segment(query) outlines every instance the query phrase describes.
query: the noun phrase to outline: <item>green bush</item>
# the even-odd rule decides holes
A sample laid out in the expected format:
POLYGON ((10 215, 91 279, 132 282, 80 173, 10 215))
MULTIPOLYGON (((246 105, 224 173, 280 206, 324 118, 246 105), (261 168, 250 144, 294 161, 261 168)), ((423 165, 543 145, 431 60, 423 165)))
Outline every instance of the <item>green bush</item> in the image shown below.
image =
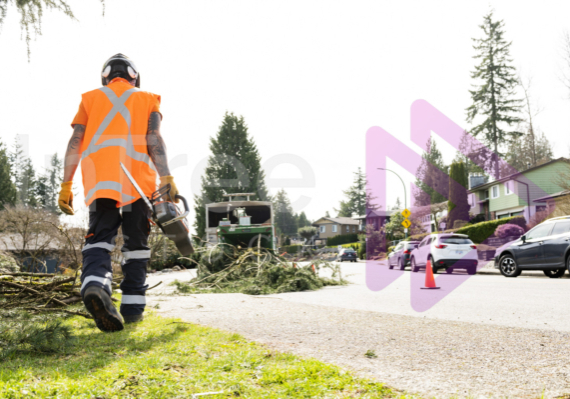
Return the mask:
POLYGON ((392 252, 392 250, 396 247, 394 246, 389 246, 387 251, 388 253, 392 252))
POLYGON ((282 246, 281 249, 283 252, 287 252, 288 254, 292 254, 297 253, 301 251, 302 245, 284 245, 286 246, 282 246))
POLYGON ((366 241, 361 241, 359 247, 358 251, 358 255, 359 259, 364 260, 366 259, 366 241))
MULTIPOLYGON (((526 230, 526 222, 524 217, 520 216, 512 217, 476 223, 478 224, 468 225, 458 229, 452 229, 443 231, 442 233, 454 233, 467 235, 473 242, 478 244, 493 236, 496 229, 499 226, 506 223, 515 224, 522 227, 526 230)), ((431 233, 424 233, 408 237, 407 241, 420 241, 431 233)))
POLYGON ((327 241, 327 245, 330 246, 334 246, 339 245, 356 242, 358 241, 358 237, 357 233, 353 233, 349 234, 339 235, 329 238, 327 241))

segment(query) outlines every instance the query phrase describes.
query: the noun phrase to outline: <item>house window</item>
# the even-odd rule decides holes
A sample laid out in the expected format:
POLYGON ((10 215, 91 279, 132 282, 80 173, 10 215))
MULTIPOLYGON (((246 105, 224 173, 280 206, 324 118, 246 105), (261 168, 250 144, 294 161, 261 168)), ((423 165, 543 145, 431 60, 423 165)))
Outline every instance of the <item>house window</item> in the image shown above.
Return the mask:
POLYGON ((334 233, 338 232, 337 231, 338 226, 337 225, 333 225, 332 228, 332 232, 334 233))
POLYGON ((320 233, 325 233, 326 231, 326 227, 327 226, 323 225, 321 226, 320 227, 320 233))
POLYGON ((499 187, 498 185, 491 187, 491 198, 494 199, 499 197, 499 187))
POLYGON ((505 189, 505 195, 508 195, 513 194, 513 181, 508 181, 504 183, 505 189))

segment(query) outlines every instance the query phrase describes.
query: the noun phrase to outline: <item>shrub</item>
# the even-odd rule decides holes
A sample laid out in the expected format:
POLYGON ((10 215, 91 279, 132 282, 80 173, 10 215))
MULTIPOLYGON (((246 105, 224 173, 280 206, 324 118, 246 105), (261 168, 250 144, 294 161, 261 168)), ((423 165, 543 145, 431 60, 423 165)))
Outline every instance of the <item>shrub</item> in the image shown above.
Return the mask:
POLYGON ((534 214, 530 219, 527 225, 526 226, 528 230, 532 229, 533 228, 547 219, 549 215, 547 211, 539 211, 534 214))
MULTIPOLYGON (((450 233, 465 234, 475 243, 480 243, 488 238, 493 236, 498 226, 509 223, 522 227, 521 223, 525 224, 525 217, 519 216, 512 217, 489 221, 487 221, 471 225, 467 225, 461 228, 446 230, 439 233, 450 233)), ((424 233, 422 234, 414 235, 407 238, 407 241, 420 241, 431 233, 424 233)))
POLYGON ((366 259, 366 241, 361 241, 360 246, 359 244, 358 255, 359 259, 364 260, 366 259))
POLYGON ((455 232, 459 234, 466 234, 473 242, 477 243, 481 243, 488 238, 494 235, 495 231, 498 226, 509 223, 514 224, 518 224, 520 222, 517 220, 513 223, 510 222, 521 216, 517 216, 515 217, 505 218, 501 219, 488 221, 466 226, 456 230, 455 232))
POLYGON ((396 247, 394 246, 389 246, 387 250, 387 253, 393 252, 391 251, 396 247))
POLYGON ((358 240, 358 236, 355 232, 350 234, 338 235, 330 238, 326 241, 328 246, 333 246, 350 243, 357 242, 358 240))
POLYGON ((286 245, 281 247, 282 251, 286 252, 289 254, 294 254, 300 252, 302 248, 302 245, 286 245))
POLYGON ((495 236, 499 237, 500 238, 504 238, 514 236, 520 236, 524 234, 524 229, 518 225, 507 223, 508 224, 499 225, 495 231, 495 236))

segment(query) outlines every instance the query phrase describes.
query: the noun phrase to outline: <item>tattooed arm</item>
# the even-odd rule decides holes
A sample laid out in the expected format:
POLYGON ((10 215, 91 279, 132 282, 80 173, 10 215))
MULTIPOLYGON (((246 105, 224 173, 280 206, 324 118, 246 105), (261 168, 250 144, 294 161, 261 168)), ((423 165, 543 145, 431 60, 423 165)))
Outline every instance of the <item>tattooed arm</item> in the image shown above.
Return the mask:
POLYGON ((63 181, 67 182, 72 180, 76 170, 81 158, 81 153, 80 149, 82 144, 85 132, 85 125, 79 124, 74 125, 74 131, 70 140, 69 141, 64 160, 64 176, 63 181))
POLYGON ((158 112, 152 112, 149 118, 147 136, 147 150, 155 166, 159 176, 169 176, 170 173, 167 161, 167 156, 165 144, 160 133, 161 117, 158 112))

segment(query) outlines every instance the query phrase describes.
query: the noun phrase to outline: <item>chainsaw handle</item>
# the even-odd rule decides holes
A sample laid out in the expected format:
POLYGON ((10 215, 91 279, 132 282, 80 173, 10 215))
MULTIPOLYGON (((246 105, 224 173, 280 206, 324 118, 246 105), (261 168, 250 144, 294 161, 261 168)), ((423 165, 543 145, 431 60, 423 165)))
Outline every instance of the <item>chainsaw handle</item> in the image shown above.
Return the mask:
POLYGON ((174 198, 179 199, 184 203, 185 212, 182 214, 164 223, 162 223, 162 226, 166 226, 181 220, 185 219, 189 214, 189 207, 186 199, 182 196, 178 194, 174 196, 176 197, 174 198))

